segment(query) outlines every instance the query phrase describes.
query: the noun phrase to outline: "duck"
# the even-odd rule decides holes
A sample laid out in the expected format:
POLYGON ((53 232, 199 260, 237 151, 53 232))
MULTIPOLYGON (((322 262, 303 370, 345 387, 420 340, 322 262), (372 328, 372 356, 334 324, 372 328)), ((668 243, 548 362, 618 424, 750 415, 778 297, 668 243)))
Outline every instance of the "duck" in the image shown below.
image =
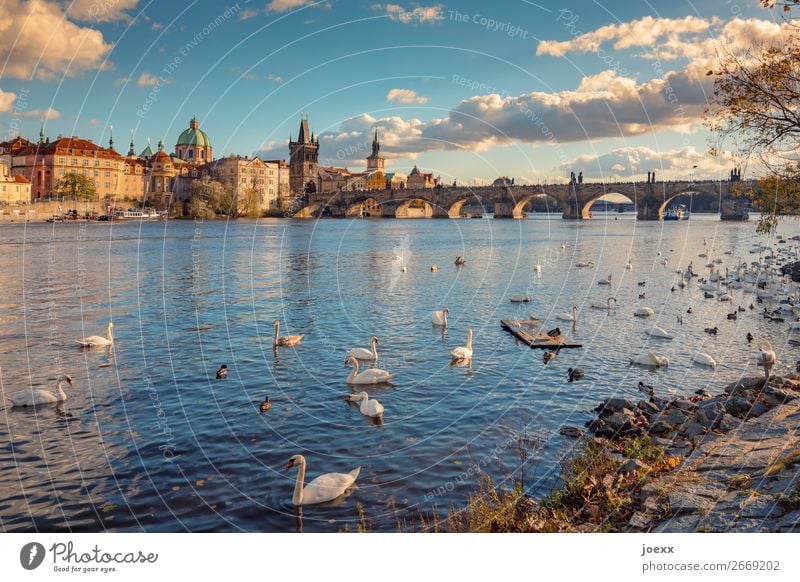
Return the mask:
POLYGON ((347 491, 355 482, 359 475, 361 466, 345 474, 337 473, 322 474, 305 486, 306 460, 304 456, 299 454, 291 457, 285 467, 286 471, 297 465, 298 473, 291 503, 296 506, 311 505, 330 501, 339 497, 347 491))
POLYGON ((646 281, 640 281, 639 283, 638 281, 638 286, 642 287, 646 286, 646 281))
POLYGON ((632 270, 633 268, 632 264, 630 261, 626 264, 625 269, 628 270, 632 270))
POLYGON ((668 358, 664 356, 660 356, 651 352, 651 353, 639 355, 634 357, 628 357, 632 365, 637 365, 649 367, 663 367, 668 366, 669 362, 668 358))
POLYGON ((595 302, 591 303, 591 307, 597 309, 602 309, 606 310, 611 311, 612 307, 612 301, 615 305, 617 301, 614 297, 609 297, 605 304, 601 303, 597 303, 595 302))
POLYGON ((571 313, 561 313, 556 315, 555 318, 562 321, 566 321, 577 322, 577 306, 573 304, 571 313))
POLYGON ((542 267, 538 259, 537 260, 537 261, 533 268, 534 272, 539 273, 541 273, 542 269, 542 267))
POLYGON ((638 389, 652 397, 654 394, 654 388, 652 385, 648 385, 644 384, 641 380, 638 384, 638 389))
POLYGON ((717 335, 718 331, 718 327, 716 326, 712 328, 704 328, 705 333, 712 335, 717 335))
POLYGON ((639 299, 645 299, 646 297, 646 293, 642 292, 644 293, 640 293, 638 296, 639 299))
POLYGON ((655 337, 665 339, 674 339, 674 337, 661 327, 655 326, 646 332, 646 333, 652 337, 655 337))
POLYGON ((222 364, 218 369, 216 372, 216 379, 222 379, 226 378, 228 373, 228 369, 226 364, 222 364))
POLYGON ((106 330, 106 337, 94 335, 75 341, 83 347, 94 347, 111 345, 114 341, 113 334, 114 323, 108 322, 106 330))
POLYGON ((273 346, 292 347, 300 344, 304 336, 305 335, 290 335, 279 337, 279 332, 280 322, 277 318, 274 322, 274 327, 275 331, 274 336, 273 346))
POLYGON ((349 402, 360 402, 359 410, 363 415, 373 418, 382 418, 385 410, 381 403, 374 399, 370 400, 367 392, 363 391, 352 395, 345 396, 345 400, 349 402))
POLYGON ((737 320, 738 316, 737 312, 734 312, 727 314, 727 320, 737 320))
POLYGON ((441 310, 437 310, 432 313, 431 320, 433 325, 438 326, 447 327, 447 315, 449 312, 449 308, 445 307, 441 310))
POLYGON ((439 266, 436 264, 432 264, 430 268, 431 272, 438 272, 439 270, 439 266))
POLYGON ((560 328, 557 327, 551 330, 549 330, 546 334, 547 336, 552 338, 556 338, 560 336, 562 332, 561 332, 560 328))
POLYGON ((549 351, 545 351, 543 355, 543 361, 545 365, 556 358, 559 352, 559 350, 553 350, 549 351))
POLYGON ((634 316, 639 317, 649 317, 655 315, 655 311, 650 307, 643 307, 641 308, 637 308, 634 312, 634 316))
POLYGON ((607 278, 608 279, 598 281, 598 285, 605 286, 610 286, 612 283, 612 276, 610 273, 607 278))
POLYGON ((378 356, 376 347, 379 343, 379 339, 377 336, 373 336, 371 342, 371 349, 361 348, 354 348, 348 352, 347 357, 351 357, 365 361, 378 361, 378 356))
POLYGON ((463 257, 464 256, 457 256, 455 260, 455 265, 457 266, 461 266, 465 264, 467 262, 466 261, 463 257))
POLYGON ((471 359, 473 355, 472 344, 473 337, 473 333, 471 327, 467 331, 467 345, 464 347, 458 347, 451 351, 451 356, 454 361, 466 360, 471 359))
POLYGON ((260 405, 259 409, 260 413, 264 413, 268 411, 272 406, 272 404, 269 399, 269 396, 265 396, 264 400, 260 405))
POLYGON ((352 364, 353 368, 347 378, 347 383, 355 385, 376 384, 387 384, 392 382, 393 374, 385 370, 374 368, 367 369, 359 373, 358 359, 349 356, 344 365, 352 364))
POLYGON ((692 361, 695 363, 706 366, 716 369, 717 365, 716 361, 708 354, 704 353, 698 353, 693 356, 692 361))
POLYGON ((567 376, 568 382, 576 381, 584 378, 584 371, 579 368, 569 368, 567 376))
POLYGON ((748 332, 746 336, 746 337, 748 344, 752 343, 754 337, 751 332, 748 332))
POLYGON ((66 383, 72 387, 72 378, 68 375, 60 375, 57 380, 54 392, 42 389, 30 390, 11 397, 6 397, 11 403, 13 407, 22 407, 59 403, 66 401, 68 397, 63 389, 63 384, 66 383))
POLYGON ((688 308, 686 313, 688 314, 692 314, 693 312, 692 308, 690 307, 688 308))

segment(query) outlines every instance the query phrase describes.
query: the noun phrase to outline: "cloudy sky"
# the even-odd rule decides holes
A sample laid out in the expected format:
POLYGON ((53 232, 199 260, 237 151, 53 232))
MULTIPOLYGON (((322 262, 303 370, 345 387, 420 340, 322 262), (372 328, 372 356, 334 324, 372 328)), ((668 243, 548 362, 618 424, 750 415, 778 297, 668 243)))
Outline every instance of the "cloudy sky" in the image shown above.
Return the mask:
POLYGON ((211 138, 217 155, 258 153, 269 158, 287 158, 287 138, 297 133, 300 115, 307 114, 312 129, 320 136, 322 162, 362 169, 375 126, 379 128, 389 167, 407 172, 416 164, 447 179, 476 184, 505 174, 523 182, 565 180, 572 169, 589 178, 638 178, 653 170, 665 178, 697 177, 725 176, 733 162, 729 156, 710 157, 708 134, 700 124, 712 86, 708 73, 722 44, 740 51, 755 42, 779 43, 783 32, 779 13, 760 8, 757 0, 675 0, 671 2, 577 1, 565 9, 551 2, 522 0, 382 3, 356 0, 264 0, 160 2, 150 0, 2 0, 0 16, 0 139, 19 133, 34 140, 43 121, 47 135, 78 135, 106 143, 113 125, 116 149, 125 153, 134 129, 137 152, 163 136, 169 150, 194 114, 211 138))

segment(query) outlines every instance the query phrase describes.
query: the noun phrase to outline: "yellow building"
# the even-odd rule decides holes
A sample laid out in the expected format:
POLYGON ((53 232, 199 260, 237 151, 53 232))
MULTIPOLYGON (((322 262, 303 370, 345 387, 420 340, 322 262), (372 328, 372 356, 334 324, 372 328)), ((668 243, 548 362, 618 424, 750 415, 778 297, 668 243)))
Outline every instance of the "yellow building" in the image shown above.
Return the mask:
POLYGON ((259 194, 261 210, 273 210, 279 208, 279 200, 283 197, 288 197, 289 191, 289 169, 287 164, 282 160, 265 161, 258 157, 229 156, 218 160, 204 167, 213 178, 220 183, 239 201, 244 200, 246 192, 252 188, 259 194))
POLYGON ((31 184, 24 176, 11 174, 11 163, 10 156, 5 156, 5 160, 0 159, 0 204, 26 204, 30 202, 31 198, 31 184))

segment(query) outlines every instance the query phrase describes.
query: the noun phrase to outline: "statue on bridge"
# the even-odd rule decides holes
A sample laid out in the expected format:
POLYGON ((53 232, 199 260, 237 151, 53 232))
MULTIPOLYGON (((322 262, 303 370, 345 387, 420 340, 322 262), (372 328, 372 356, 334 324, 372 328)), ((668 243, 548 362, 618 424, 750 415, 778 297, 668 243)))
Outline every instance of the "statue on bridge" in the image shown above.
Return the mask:
POLYGON ((580 171, 578 177, 578 183, 583 183, 583 178, 582 171, 580 171))
POLYGON ((729 181, 733 182, 737 182, 740 181, 741 177, 740 170, 739 168, 735 168, 731 170, 730 174, 729 181))

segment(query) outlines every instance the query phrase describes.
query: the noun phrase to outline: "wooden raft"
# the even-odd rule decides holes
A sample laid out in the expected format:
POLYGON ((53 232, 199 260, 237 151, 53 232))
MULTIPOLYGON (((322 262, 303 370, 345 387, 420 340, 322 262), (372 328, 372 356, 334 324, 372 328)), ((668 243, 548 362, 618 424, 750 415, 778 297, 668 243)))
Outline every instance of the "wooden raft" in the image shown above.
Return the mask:
POLYGON ((567 343, 566 339, 563 335, 559 337, 553 338, 541 333, 534 336, 526 331, 506 320, 501 320, 501 327, 514 336, 520 341, 532 348, 539 349, 560 349, 581 348, 582 344, 567 343))

